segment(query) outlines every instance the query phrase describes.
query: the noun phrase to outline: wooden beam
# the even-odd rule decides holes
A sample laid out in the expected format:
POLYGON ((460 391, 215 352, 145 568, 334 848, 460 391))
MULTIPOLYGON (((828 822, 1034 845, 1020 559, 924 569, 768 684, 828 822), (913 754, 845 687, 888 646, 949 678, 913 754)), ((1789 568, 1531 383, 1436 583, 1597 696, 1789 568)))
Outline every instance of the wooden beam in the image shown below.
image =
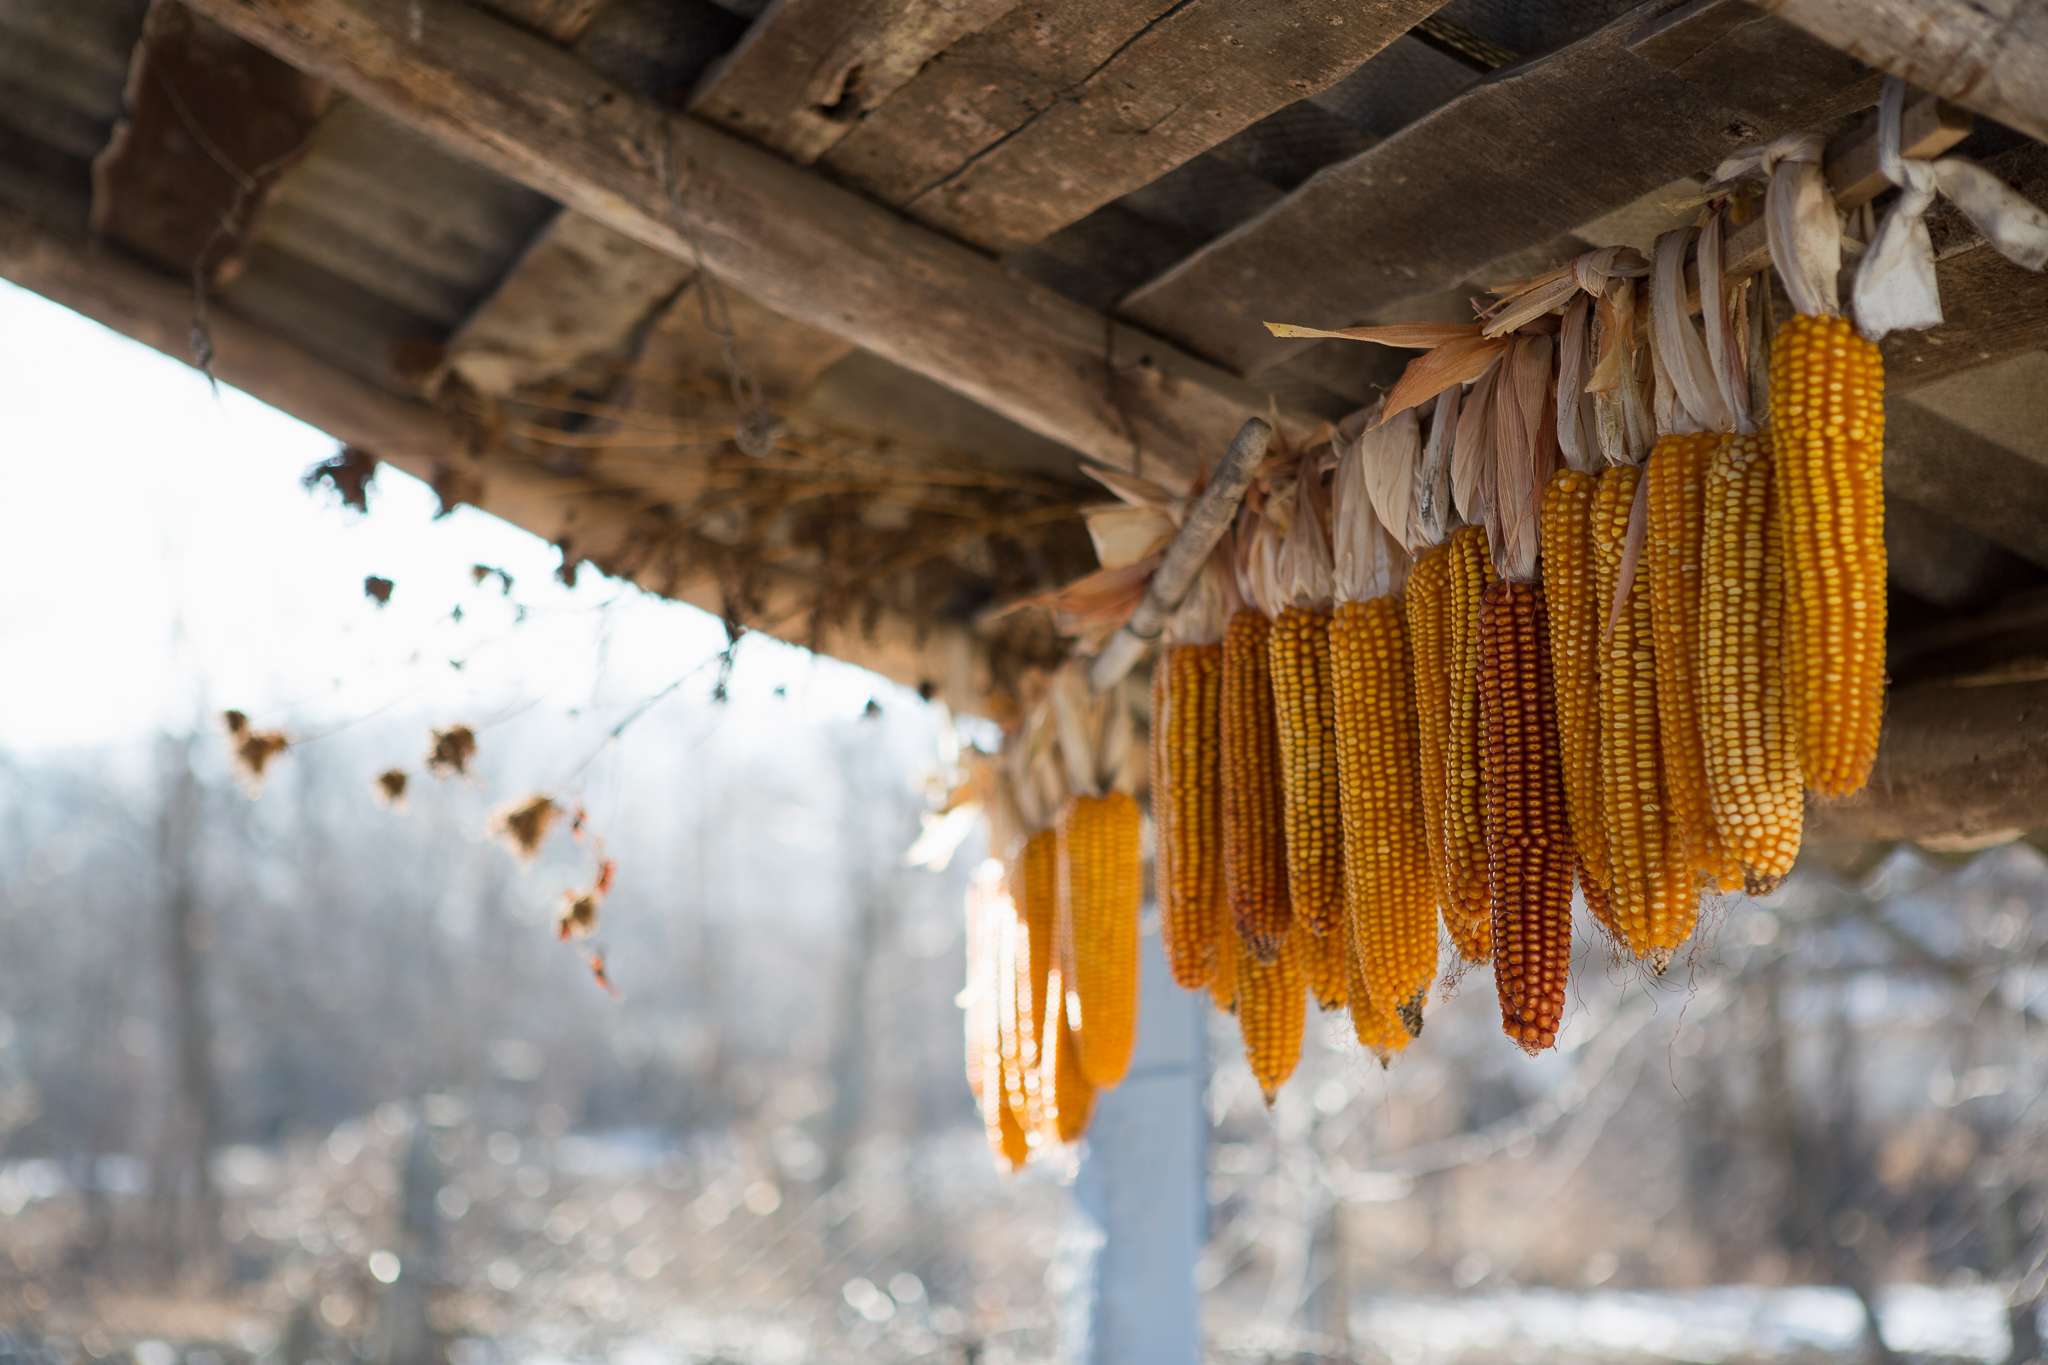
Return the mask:
POLYGON ((707 268, 785 317, 811 323, 953 389, 1074 450, 1123 466, 1149 458, 1191 470, 1259 406, 1248 387, 1156 340, 1005 273, 995 262, 759 149, 691 119, 673 117, 609 84, 566 52, 453 0, 193 0, 194 8, 468 156, 680 260, 701 253, 707 268), (406 13, 423 6, 429 17, 422 42, 411 41, 406 13))
POLYGON ((812 163, 847 135, 865 115, 884 103, 942 51, 1012 11, 1019 0, 773 0, 736 47, 711 70, 690 103, 694 113, 800 163, 812 163))
POLYGON ((1858 797, 1809 807, 1806 838, 1815 842, 1850 840, 1908 840, 1981 845, 2048 827, 2048 680, 1974 686, 1935 684, 1897 689, 1889 696, 1878 758, 1869 786, 1858 797))
POLYGON ((951 61, 943 58, 881 110, 830 164, 939 229, 1000 252, 1026 247, 1191 160, 1273 112, 1324 89, 1355 70, 1441 6, 1444 0, 1266 0, 1256 5, 1204 0, 1161 6, 1063 0, 995 26, 951 61), (1012 74, 1020 56, 1029 75, 1020 84, 1012 74), (1127 30, 1117 35, 1107 21, 1114 16, 1127 30))
POLYGON ((92 230, 172 269, 190 271, 201 258, 210 280, 230 271, 265 195, 301 149, 330 102, 330 89, 172 0, 157 0, 149 9, 129 70, 124 115, 93 165, 92 230))
POLYGON ((1568 232, 1684 175, 1710 171, 1726 154, 1779 132, 1814 126, 1873 103, 1879 83, 1860 64, 1735 0, 1649 0, 1575 43, 1535 61, 1504 70, 1358 157, 1323 170, 1274 208, 1204 248, 1125 300, 1125 315, 1243 373, 1255 373, 1294 355, 1305 343, 1272 340, 1258 324, 1268 318, 1334 327, 1384 318, 1409 298, 1487 274, 1494 261, 1568 232))
MULTIPOLYGON (((532 465, 474 452, 475 435, 435 406, 369 385, 220 306, 210 316, 215 372, 222 381, 424 480, 439 482, 452 473, 480 507, 654 591, 718 612, 726 603, 718 565, 732 550, 647 515, 638 498, 623 491, 550 476, 532 465)), ((24 216, 0 209, 0 275, 188 364, 193 303, 188 280, 151 268, 119 251, 60 238, 24 216)), ((911 686, 929 685, 956 706, 978 713, 1004 682, 992 668, 986 644, 962 625, 884 613, 869 630, 827 622, 817 640, 798 641, 911 686)), ((817 586, 812 575, 768 571, 750 582, 759 609, 746 617, 749 625, 787 631, 804 628, 817 586)))
POLYGON ((2048 9, 2035 0, 1752 0, 1755 4, 1864 62, 2020 130, 2039 140, 2048 140, 2048 9))

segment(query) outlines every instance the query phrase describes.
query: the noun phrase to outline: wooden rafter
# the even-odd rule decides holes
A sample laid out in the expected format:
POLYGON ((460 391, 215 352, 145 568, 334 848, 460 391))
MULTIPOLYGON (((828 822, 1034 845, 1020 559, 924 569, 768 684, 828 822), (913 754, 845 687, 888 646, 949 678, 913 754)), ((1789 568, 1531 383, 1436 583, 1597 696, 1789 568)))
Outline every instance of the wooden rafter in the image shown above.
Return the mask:
POLYGON ((1549 56, 1502 71, 1382 143, 1320 173, 1276 206, 1189 257, 1124 301, 1123 314, 1242 372, 1253 373, 1297 355, 1305 343, 1276 341, 1245 325, 1264 316, 1334 327, 1397 315, 1405 302, 1484 275, 1504 259, 1551 242, 1682 177, 1711 170, 1728 152, 1783 131, 1805 129, 1874 102, 1878 83, 1860 64, 1737 0, 1651 0, 1549 56))
POLYGON ((987 258, 695 119, 672 116, 604 81, 570 53, 451 0, 193 0, 200 12, 466 155, 674 257, 693 258, 785 317, 812 323, 944 385, 1084 454, 1125 466, 1147 458, 1191 470, 1259 406, 1246 386, 1168 346, 1007 273, 987 258), (416 42, 408 15, 423 8, 428 17, 416 42))

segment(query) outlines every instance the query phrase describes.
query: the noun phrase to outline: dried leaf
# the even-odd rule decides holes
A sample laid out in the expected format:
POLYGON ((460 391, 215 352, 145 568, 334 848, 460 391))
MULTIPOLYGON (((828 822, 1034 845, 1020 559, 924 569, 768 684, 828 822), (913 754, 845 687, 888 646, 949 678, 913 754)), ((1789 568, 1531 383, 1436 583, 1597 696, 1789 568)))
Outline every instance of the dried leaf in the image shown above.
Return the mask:
POLYGON ((1477 380, 1493 366, 1508 344, 1505 338, 1467 336, 1432 349, 1409 363, 1399 380, 1386 396, 1380 421, 1388 421, 1403 411, 1432 399, 1448 388, 1477 380))
POLYGON ((1100 565, 1108 569, 1121 568, 1163 551, 1175 533, 1176 523, 1158 508, 1112 503, 1085 508, 1082 514, 1100 565))
POLYGON ((605 955, 600 951, 591 951, 586 957, 586 963, 596 983, 615 999, 620 994, 608 976, 605 955))
POLYGON ((614 883, 616 868, 616 860, 607 858, 600 861, 594 888, 595 893, 601 896, 609 894, 614 883))
POLYGON ((241 731, 230 731, 236 736, 232 751, 235 766, 248 793, 253 796, 259 792, 270 762, 289 748, 289 740, 285 734, 277 730, 259 731, 247 728, 246 721, 241 731))
POLYGON ((430 733, 430 748, 425 764, 430 772, 439 777, 466 776, 477 749, 477 742, 473 730, 466 725, 458 724, 447 727, 434 729, 430 733))
POLYGON ((223 725, 228 735, 232 737, 239 737, 247 731, 250 725, 250 720, 246 713, 238 709, 227 709, 220 714, 223 725))
POLYGON ((1750 419, 1747 378, 1723 270, 1723 240, 1726 216, 1725 207, 1716 207, 1701 231, 1697 251, 1701 309, 1709 364, 1728 424, 1723 429, 1747 432, 1754 429, 1750 419))
POLYGON ((388 604, 395 586, 392 580, 383 576, 371 575, 364 578, 363 588, 365 596, 377 604, 380 608, 388 604))
POLYGON ((555 921, 558 940, 565 941, 589 936, 597 927, 600 895, 593 891, 572 891, 563 892, 562 902, 555 921))
POLYGON ((1327 486, 1323 474, 1328 454, 1327 448, 1317 448, 1304 453, 1292 488, 1292 517, 1279 555, 1284 604, 1327 609, 1334 594, 1334 565, 1327 486))
POLYGON ((1841 232, 1839 218, 1819 162, 1818 147, 1812 147, 1810 160, 1787 157, 1776 164, 1766 194, 1766 226, 1771 258, 1796 312, 1809 315, 1839 314, 1838 284, 1841 267, 1841 232))
POLYGON ((1145 508, 1169 514, 1173 525, 1178 523, 1188 491, 1185 479, 1177 479, 1181 486, 1177 487, 1142 477, 1092 459, 1085 459, 1080 462, 1081 472, 1100 483, 1121 502, 1133 508, 1145 508))
POLYGON ((332 487, 343 505, 366 514, 369 493, 378 465, 376 457, 356 447, 346 446, 334 456, 310 467, 301 478, 302 485, 310 491, 325 483, 332 487))
POLYGON ((1457 340, 1474 338, 1479 335, 1479 324, 1425 322, 1362 326, 1338 329, 1320 329, 1292 324, 1266 322, 1265 326, 1274 337, 1286 338, 1352 340, 1408 349, 1432 349, 1457 340))
POLYGON ((1638 477, 1625 535, 1623 552, 1618 571, 1614 597, 1611 603, 1607 623, 1602 635, 1603 646, 1617 624, 1635 579, 1647 532, 1647 500, 1649 480, 1646 474, 1638 477))
POLYGON ((1454 515, 1451 485, 1451 450, 1459 413, 1460 389, 1453 387, 1438 395, 1434 405, 1428 434, 1417 470, 1415 500, 1416 549, 1440 543, 1448 534, 1454 515))
POLYGON ((562 813, 556 802, 546 795, 535 794, 501 808, 491 816, 489 827, 491 833, 504 840, 521 860, 530 862, 537 854, 551 829, 562 813))
POLYGON ((1422 446, 1419 417, 1412 408, 1384 425, 1371 426, 1359 433, 1340 458, 1334 494, 1334 540, 1337 599, 1356 602, 1375 595, 1373 585, 1385 574, 1378 542, 1382 531, 1404 547, 1419 539, 1415 524, 1416 484, 1422 446))
POLYGON ((1720 431, 1729 429, 1733 422, 1723 401, 1709 354, 1686 304, 1685 261, 1694 233, 1689 227, 1664 233, 1657 239, 1652 287, 1652 331, 1655 358, 1676 399, 1676 406, 1663 430, 1720 431))
POLYGON ((1487 521, 1492 551, 1505 576, 1522 581, 1534 576, 1542 491, 1554 464, 1550 434, 1545 428, 1546 394, 1551 385, 1553 344, 1548 336, 1518 336, 1502 365, 1502 375, 1494 393, 1495 495, 1491 500, 1487 521))
POLYGON ((1473 384, 1461 403, 1451 457, 1451 481, 1455 508, 1467 523, 1482 524, 1491 499, 1494 476, 1494 427, 1493 408, 1500 367, 1491 365, 1473 384))
POLYGON ((409 776, 403 769, 391 768, 377 774, 373 781, 373 791, 381 803, 394 809, 402 809, 409 784, 409 776))

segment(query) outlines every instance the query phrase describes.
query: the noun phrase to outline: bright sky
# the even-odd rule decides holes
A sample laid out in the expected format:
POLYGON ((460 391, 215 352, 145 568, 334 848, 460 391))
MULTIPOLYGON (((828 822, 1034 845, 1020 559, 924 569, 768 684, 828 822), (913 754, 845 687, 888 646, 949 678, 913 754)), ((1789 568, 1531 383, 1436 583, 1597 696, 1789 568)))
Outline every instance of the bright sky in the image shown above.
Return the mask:
MULTIPOLYGON (((616 710, 660 688, 722 647, 723 633, 711 615, 644 594, 586 569, 573 592, 552 579, 559 556, 549 544, 471 508, 435 522, 436 498, 426 486, 388 467, 378 473, 367 518, 341 506, 330 490, 305 491, 300 474, 336 449, 332 439, 226 386, 216 398, 196 371, 0 280, 0 746, 14 751, 102 742, 185 721, 200 707, 242 706, 262 722, 302 726, 351 718, 384 706, 457 707, 467 716, 535 699, 616 710), (505 567, 530 618, 514 631, 512 603, 470 580, 474 563, 505 567), (363 578, 374 573, 396 582, 392 603, 380 611, 363 596, 363 578)), ((742 650, 736 694, 786 685, 797 704, 827 712, 855 712, 879 689, 908 698, 870 674, 758 639, 742 650)))

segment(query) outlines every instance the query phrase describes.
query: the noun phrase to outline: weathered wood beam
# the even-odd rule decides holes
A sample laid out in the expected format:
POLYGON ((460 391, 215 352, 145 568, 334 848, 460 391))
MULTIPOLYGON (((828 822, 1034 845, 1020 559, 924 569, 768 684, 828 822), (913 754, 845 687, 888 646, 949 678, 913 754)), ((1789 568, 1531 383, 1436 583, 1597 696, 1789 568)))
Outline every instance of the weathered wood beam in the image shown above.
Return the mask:
POLYGON ((1011 276, 987 258, 770 154, 692 119, 671 116, 605 82, 569 53, 451 0, 193 0, 194 6, 234 30, 460 152, 670 255, 691 260, 699 247, 706 267, 784 316, 811 323, 947 386, 1072 449, 1125 467, 1146 457, 1191 470, 1258 406, 1248 387, 1155 339, 1011 276), (412 41, 407 11, 425 7, 423 39, 412 41))
POLYGON ((2048 827, 2048 680, 1974 686, 1934 684, 1896 689, 1889 696, 1877 762, 1869 786, 1855 798, 1809 806, 1806 837, 1813 843, 1852 840, 1915 840, 1957 845, 1990 843, 2048 827))
POLYGON ((1873 103, 1879 83, 1862 65, 1738 0, 1652 0, 1546 57, 1498 73, 1360 156, 1323 170, 1278 205, 1191 256, 1125 300, 1123 314, 1243 373, 1253 373, 1293 356, 1304 344, 1268 338, 1258 322, 1269 318, 1335 327, 1384 318, 1412 297, 1486 275, 1494 261, 1579 228, 1685 175, 1709 171, 1729 152, 1782 131, 1812 127, 1873 103))
POLYGON ((2048 9, 2035 0, 1752 0, 1754 4, 1866 63, 2043 140, 2048 140, 2048 9))
POLYGON ((709 72, 690 104, 698 115, 800 163, 814 162, 955 42, 991 24, 1018 5, 1015 0, 773 0, 736 47, 709 72))
MULTIPOLYGON (((419 478, 437 482, 452 471, 479 507, 602 566, 631 566, 641 586, 716 612, 725 607, 725 585, 716 567, 730 549, 645 516, 640 498, 626 490, 550 476, 530 464, 474 451, 475 435, 434 405, 395 395, 352 376, 219 305, 209 317, 218 378, 419 478)), ((62 238, 22 215, 0 209, 0 275, 180 361, 191 363, 192 298, 188 279, 152 268, 118 250, 62 238)), ((825 622, 813 644, 822 651, 912 686, 929 685, 953 704, 977 712, 999 685, 983 642, 964 626, 884 612, 871 631, 825 622)), ((758 605, 746 623, 771 631, 805 629, 817 586, 810 575, 769 571, 748 582, 758 605)))
POLYGON ((156 0, 149 10, 129 68, 124 116, 93 164, 92 230, 172 269, 189 270, 202 263, 210 280, 230 271, 264 197, 306 141, 331 100, 330 88, 192 12, 176 0, 156 0))
POLYGON ((1442 5, 1444 0, 1267 0, 1253 6, 1218 0, 1166 4, 1063 0, 1024 7, 936 60, 826 158, 831 168, 941 230, 1000 252, 1026 247, 1191 160, 1265 117, 1344 78, 1442 5))

